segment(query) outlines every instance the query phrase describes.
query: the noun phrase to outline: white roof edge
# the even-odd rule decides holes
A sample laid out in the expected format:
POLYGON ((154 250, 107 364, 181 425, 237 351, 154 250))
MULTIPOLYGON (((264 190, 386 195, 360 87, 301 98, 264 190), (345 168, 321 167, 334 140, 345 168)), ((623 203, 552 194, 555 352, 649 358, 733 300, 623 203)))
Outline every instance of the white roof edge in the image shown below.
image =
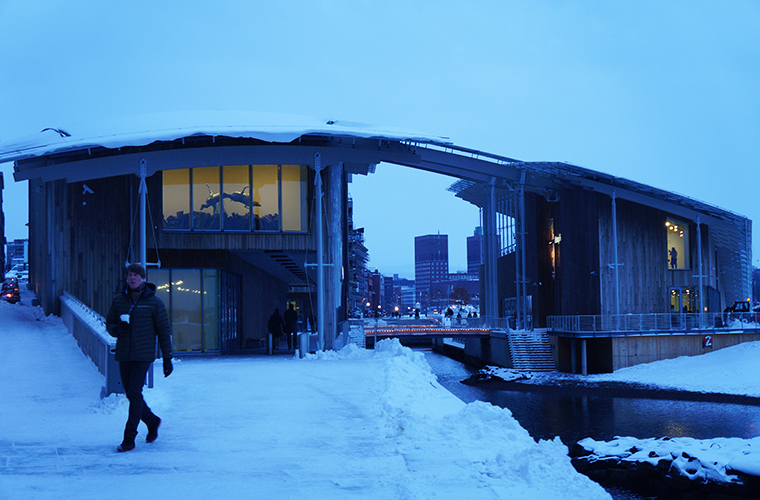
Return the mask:
POLYGON ((158 141, 168 141, 186 137, 206 135, 256 139, 268 142, 288 143, 304 135, 321 135, 451 144, 447 137, 427 135, 386 127, 380 127, 338 120, 324 120, 297 115, 274 113, 217 111, 190 111, 175 113, 157 113, 116 118, 95 124, 75 125, 58 128, 46 128, 38 134, 9 141, 0 141, 0 163, 64 152, 97 147, 114 148, 133 146, 142 146, 158 141))

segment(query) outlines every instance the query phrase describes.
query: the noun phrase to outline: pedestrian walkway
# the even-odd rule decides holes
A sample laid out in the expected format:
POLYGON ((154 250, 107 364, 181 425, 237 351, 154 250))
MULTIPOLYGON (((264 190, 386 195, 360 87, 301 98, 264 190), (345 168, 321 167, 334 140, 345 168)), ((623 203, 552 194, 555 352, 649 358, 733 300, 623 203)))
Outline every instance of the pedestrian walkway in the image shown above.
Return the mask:
POLYGON ((373 500, 551 498, 609 498, 599 486, 574 471, 561 442, 536 443, 508 412, 484 403, 465 405, 438 384, 421 355, 397 344, 387 344, 401 354, 356 349, 353 354, 323 353, 320 359, 278 356, 189 358, 176 360, 174 373, 168 378, 156 376, 155 387, 144 392, 147 403, 163 420, 156 443, 145 444, 146 427, 140 426, 135 451, 116 453, 127 415, 127 403, 121 394, 99 399, 103 379, 58 318, 42 316, 28 305, 31 299, 23 296, 21 307, 0 302, 0 402, 0 500, 120 499, 149 498, 193 500, 213 497, 229 499, 366 499, 373 500))
POLYGON ((350 498, 357 489, 373 493, 370 498, 395 498, 394 485, 376 470, 398 470, 399 456, 383 441, 384 431, 366 429, 376 424, 378 408, 363 408, 364 393, 379 385, 370 371, 354 365, 358 380, 343 380, 345 371, 319 370, 318 380, 307 363, 284 358, 248 358, 179 360, 175 374, 166 379, 156 377, 156 389, 146 391, 146 400, 164 420, 157 442, 149 445, 144 442, 145 428, 141 427, 136 451, 116 454, 128 407, 121 394, 99 400, 102 377, 56 318, 30 322, 30 309, 0 303, 0 351, 6 355, 0 369, 2 404, 0 408, 0 499, 45 498, 208 498, 209 492, 220 498, 350 498), (340 382, 345 388, 339 399, 324 388, 340 382))

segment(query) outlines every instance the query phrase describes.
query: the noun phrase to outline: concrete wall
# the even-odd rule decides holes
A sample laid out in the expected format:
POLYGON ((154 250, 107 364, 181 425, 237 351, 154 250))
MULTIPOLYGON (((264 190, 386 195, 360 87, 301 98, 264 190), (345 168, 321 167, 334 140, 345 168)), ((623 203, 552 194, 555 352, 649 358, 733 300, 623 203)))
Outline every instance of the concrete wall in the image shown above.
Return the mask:
POLYGON ((513 365, 510 352, 507 335, 506 333, 491 333, 490 338, 476 339, 466 339, 464 349, 455 348, 443 343, 443 339, 437 338, 432 340, 434 350, 442 353, 461 362, 471 364, 479 367, 487 365, 493 365, 512 369, 513 365))
POLYGON ((613 370, 618 370, 629 366, 682 356, 691 356, 703 354, 742 343, 760 340, 760 334, 711 334, 713 347, 703 347, 704 335, 678 335, 621 337, 612 339, 612 360, 613 370))

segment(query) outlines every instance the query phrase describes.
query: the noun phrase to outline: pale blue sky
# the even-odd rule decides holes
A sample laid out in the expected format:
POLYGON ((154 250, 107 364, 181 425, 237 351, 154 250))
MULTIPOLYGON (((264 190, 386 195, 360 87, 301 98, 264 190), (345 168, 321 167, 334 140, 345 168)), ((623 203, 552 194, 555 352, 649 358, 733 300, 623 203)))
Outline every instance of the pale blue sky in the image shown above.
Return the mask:
MULTIPOLYGON (((760 3, 756 1, 475 1, 377 1, 345 0, 254 2, 134 1, 129 2, 0 0, 0 141, 74 123, 91 122, 113 115, 192 109, 219 109, 282 112, 390 126, 449 137, 456 144, 520 159, 565 161, 683 194, 760 221, 760 209, 755 196, 760 179, 760 3)), ((466 266, 464 239, 478 223, 477 211, 444 190, 451 180, 381 164, 375 176, 357 179, 351 190, 355 200, 357 224, 365 226, 372 265, 384 273, 413 277, 413 236, 439 232, 449 234, 452 271, 466 266)), ((9 164, 5 164, 5 206, 25 198, 25 185, 12 183, 9 164)), ((26 237, 23 216, 6 210, 8 238, 26 237)), ((760 229, 755 228, 753 264, 760 267, 760 229)))

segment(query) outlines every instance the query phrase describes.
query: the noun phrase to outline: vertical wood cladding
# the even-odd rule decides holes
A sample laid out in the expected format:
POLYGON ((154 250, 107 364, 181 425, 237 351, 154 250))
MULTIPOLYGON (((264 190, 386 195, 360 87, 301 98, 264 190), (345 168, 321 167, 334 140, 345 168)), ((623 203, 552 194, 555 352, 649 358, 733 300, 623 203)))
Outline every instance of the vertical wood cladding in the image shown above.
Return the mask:
POLYGON ((63 266, 65 289, 101 314, 106 316, 112 298, 124 284, 125 264, 129 256, 130 228, 135 207, 136 177, 122 176, 69 184, 61 187, 66 193, 66 211, 67 219, 64 223, 68 227, 62 247, 66 249, 66 262, 63 266), (89 190, 84 189, 85 183, 89 190))
MULTIPOLYGON (((661 313, 668 312, 668 272, 666 258, 666 232, 665 225, 666 215, 661 211, 637 204, 618 199, 617 204, 618 266, 620 313, 661 313)), ((614 262, 611 202, 608 198, 600 209, 599 226, 599 236, 601 252, 600 265, 602 280, 602 314, 615 314, 615 293, 614 270, 611 266, 614 262)), ((671 278, 677 273, 682 274, 688 271, 677 271, 670 274, 671 278)))
POLYGON ((555 203, 554 228, 555 237, 562 239, 555 247, 557 258, 556 286, 559 291, 559 306, 556 314, 564 315, 599 314, 600 302, 599 271, 599 242, 597 236, 597 227, 599 215, 599 195, 592 192, 576 190, 566 190, 561 192, 559 202, 555 203))
MULTIPOLYGON (((47 313, 60 314, 58 297, 66 290, 104 317, 107 313, 112 298, 124 286, 126 261, 139 261, 138 176, 128 175, 68 184, 62 180, 43 183, 38 180, 29 180, 29 197, 30 277, 41 304, 47 313)), ((314 250, 315 236, 308 233, 283 234, 163 233, 162 225, 160 173, 148 179, 150 214, 147 218, 148 232, 148 261, 156 262, 155 244, 151 230, 151 222, 155 226, 160 258, 164 267, 228 267, 244 277, 242 284, 245 294, 243 327, 253 331, 260 329, 274 308, 284 303, 288 286, 250 264, 234 266, 230 264, 231 255, 225 250, 314 250)))

